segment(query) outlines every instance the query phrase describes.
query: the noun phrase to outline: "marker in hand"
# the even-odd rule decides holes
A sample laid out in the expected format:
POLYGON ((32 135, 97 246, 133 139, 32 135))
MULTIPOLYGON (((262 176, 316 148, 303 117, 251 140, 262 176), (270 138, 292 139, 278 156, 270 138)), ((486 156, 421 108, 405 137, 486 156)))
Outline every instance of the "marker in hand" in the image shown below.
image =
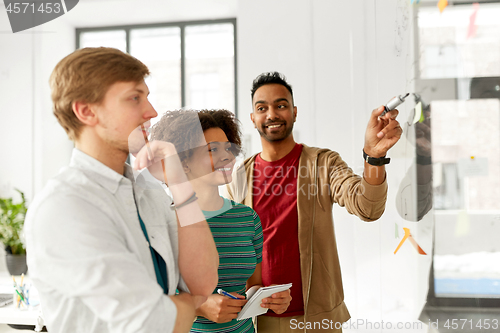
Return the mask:
POLYGON ((402 95, 395 97, 388 102, 384 107, 384 111, 382 113, 379 117, 383 117, 386 113, 393 110, 398 106, 404 102, 405 100, 409 95, 409 93, 405 94, 407 95, 402 96, 402 95))
POLYGON ((234 296, 227 292, 221 289, 218 289, 217 292, 218 294, 229 297, 233 299, 239 299, 239 298, 234 296))

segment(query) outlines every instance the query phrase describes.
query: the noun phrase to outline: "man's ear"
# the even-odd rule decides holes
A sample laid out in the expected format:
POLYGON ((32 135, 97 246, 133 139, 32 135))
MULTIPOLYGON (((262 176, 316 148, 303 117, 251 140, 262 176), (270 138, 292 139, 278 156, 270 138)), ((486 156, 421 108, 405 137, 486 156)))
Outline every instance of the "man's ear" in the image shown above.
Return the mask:
POLYGON ((295 105, 293 109, 294 117, 294 123, 296 121, 297 115, 297 108, 295 105))
POLYGON ((99 121, 95 112, 95 105, 88 103, 80 101, 76 101, 72 103, 72 108, 75 115, 83 124, 93 126, 99 121))
POLYGON ((253 111, 251 114, 250 112, 250 117, 253 124, 254 124, 254 128, 257 128, 254 121, 254 116, 253 111))

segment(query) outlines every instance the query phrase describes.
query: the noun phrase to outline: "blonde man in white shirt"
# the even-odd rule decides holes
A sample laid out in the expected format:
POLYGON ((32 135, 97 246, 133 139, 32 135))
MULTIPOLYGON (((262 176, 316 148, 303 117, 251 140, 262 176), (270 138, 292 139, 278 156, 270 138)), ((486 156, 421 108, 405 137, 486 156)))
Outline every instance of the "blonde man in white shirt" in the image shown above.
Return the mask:
POLYGON ((55 116, 75 144, 70 165, 48 182, 42 192, 38 193, 29 210, 25 230, 30 274, 39 292, 47 326, 50 333, 99 332, 188 332, 195 317, 195 309, 211 294, 217 283, 218 254, 209 228, 193 196, 191 185, 187 182, 173 145, 165 142, 153 142, 146 148, 141 124, 148 129, 150 119, 158 115, 147 99, 149 91, 144 79, 150 72, 139 60, 116 49, 104 48, 87 48, 78 50, 61 60, 54 70, 50 80, 55 116), (166 170, 176 209, 158 182, 134 171, 126 162, 129 152, 138 156, 136 168, 145 168, 149 158, 164 159, 166 170))

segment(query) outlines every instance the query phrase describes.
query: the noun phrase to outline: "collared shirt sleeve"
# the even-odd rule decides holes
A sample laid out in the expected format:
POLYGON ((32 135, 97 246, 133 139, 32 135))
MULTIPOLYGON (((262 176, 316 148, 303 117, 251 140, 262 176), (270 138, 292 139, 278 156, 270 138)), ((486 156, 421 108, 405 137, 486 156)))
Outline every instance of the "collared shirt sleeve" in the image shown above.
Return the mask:
POLYGON ((349 213, 357 216, 364 221, 374 221, 381 217, 385 209, 385 205, 387 197, 387 183, 386 178, 381 185, 371 185, 362 177, 354 173, 352 169, 344 162, 338 153, 330 151, 327 154, 325 162, 328 167, 328 177, 331 191, 330 193, 332 203, 336 203, 346 208, 349 213))
MULTIPOLYGON (((29 210, 25 230, 28 249, 28 264, 33 277, 45 277, 34 281, 43 299, 44 294, 56 290, 62 302, 71 299, 84 304, 92 313, 106 324, 109 332, 173 332, 177 311, 175 305, 169 297, 163 294, 163 290, 149 274, 134 252, 130 251, 123 235, 124 230, 117 228, 104 211, 86 201, 81 196, 70 194, 53 194, 29 210)), ((79 318, 64 318, 65 322, 79 318)), ((56 315, 48 313, 47 316, 56 315)))

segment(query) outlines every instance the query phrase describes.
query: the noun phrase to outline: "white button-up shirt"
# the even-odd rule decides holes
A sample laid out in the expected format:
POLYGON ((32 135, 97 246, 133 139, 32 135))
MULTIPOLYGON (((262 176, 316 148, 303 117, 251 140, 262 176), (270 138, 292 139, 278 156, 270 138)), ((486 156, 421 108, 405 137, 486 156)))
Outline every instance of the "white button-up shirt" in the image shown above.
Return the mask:
POLYGON ((177 226, 175 211, 170 206, 171 200, 149 173, 135 174, 127 164, 124 177, 93 158, 74 148, 70 165, 48 182, 42 192, 38 194, 29 208, 25 226, 28 264, 30 275, 39 292, 46 324, 50 333, 155 332, 173 332, 176 316, 176 306, 157 283, 150 250, 138 218, 138 210, 146 227, 152 247, 165 259, 167 267, 169 295, 175 294, 176 288, 188 290, 180 277, 177 263, 178 257, 177 226))

